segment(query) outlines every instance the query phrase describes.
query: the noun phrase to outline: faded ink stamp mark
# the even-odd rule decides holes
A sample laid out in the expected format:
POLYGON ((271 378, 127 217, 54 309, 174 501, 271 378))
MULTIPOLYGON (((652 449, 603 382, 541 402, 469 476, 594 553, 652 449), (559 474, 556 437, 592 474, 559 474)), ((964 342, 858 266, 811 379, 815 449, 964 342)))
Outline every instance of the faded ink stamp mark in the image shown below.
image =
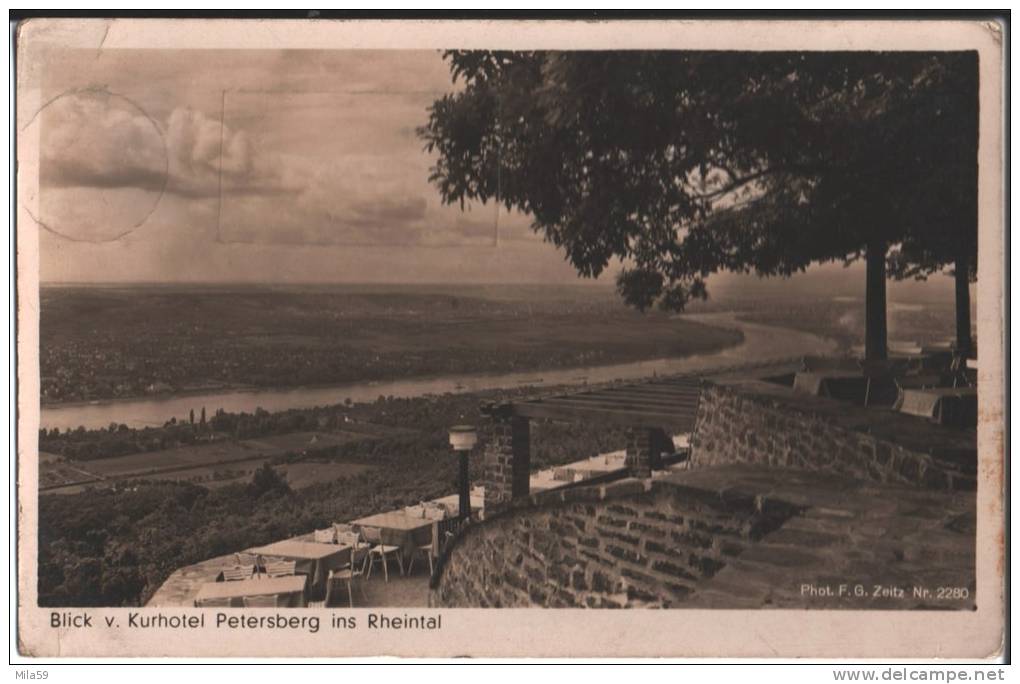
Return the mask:
POLYGON ((117 241, 140 227, 151 217, 167 189, 170 176, 170 156, 166 136, 158 122, 135 101, 100 85, 65 91, 45 102, 20 130, 25 139, 38 140, 38 204, 34 207, 22 202, 23 209, 46 231, 70 241, 100 243, 117 241))

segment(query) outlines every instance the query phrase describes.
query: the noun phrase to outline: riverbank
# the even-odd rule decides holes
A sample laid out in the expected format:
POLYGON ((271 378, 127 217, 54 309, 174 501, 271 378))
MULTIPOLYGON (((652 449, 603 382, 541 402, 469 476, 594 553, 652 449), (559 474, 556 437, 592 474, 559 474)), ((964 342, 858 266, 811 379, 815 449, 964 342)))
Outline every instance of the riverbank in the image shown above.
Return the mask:
POLYGON ((294 408, 309 408, 339 404, 349 399, 353 402, 370 402, 382 396, 407 397, 465 393, 530 386, 579 385, 641 378, 661 374, 693 372, 799 355, 832 353, 836 348, 835 341, 806 332, 741 320, 737 312, 686 314, 681 317, 690 322, 741 333, 742 340, 739 344, 680 357, 655 358, 633 362, 585 366, 543 371, 530 370, 499 374, 461 374, 383 382, 371 382, 310 388, 289 388, 274 390, 246 390, 157 399, 152 398, 70 406, 42 407, 40 426, 47 429, 106 428, 111 422, 132 427, 161 426, 171 418, 186 419, 192 409, 198 413, 204 406, 210 416, 218 409, 233 413, 253 412, 258 408, 273 412, 294 408))

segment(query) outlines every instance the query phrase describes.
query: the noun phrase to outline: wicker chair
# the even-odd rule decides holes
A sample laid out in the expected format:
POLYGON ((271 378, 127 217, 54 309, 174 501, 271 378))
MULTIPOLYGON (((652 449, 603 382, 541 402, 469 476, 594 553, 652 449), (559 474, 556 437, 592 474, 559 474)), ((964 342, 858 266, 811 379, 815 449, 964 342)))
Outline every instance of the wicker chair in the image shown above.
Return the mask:
POLYGON ((241 566, 250 565, 257 565, 257 557, 253 554, 245 552, 239 552, 234 554, 235 565, 241 566))
POLYGON ((296 562, 292 560, 289 561, 283 560, 272 562, 267 562, 266 569, 267 576, 271 578, 276 577, 296 575, 296 562))
POLYGON ((314 541, 318 543, 326 543, 331 544, 336 543, 337 537, 337 530, 333 527, 323 529, 315 530, 313 536, 314 541))
POLYGON ((238 581, 250 579, 253 575, 255 571, 255 565, 239 565, 234 567, 225 568, 222 573, 223 577, 223 581, 238 581))

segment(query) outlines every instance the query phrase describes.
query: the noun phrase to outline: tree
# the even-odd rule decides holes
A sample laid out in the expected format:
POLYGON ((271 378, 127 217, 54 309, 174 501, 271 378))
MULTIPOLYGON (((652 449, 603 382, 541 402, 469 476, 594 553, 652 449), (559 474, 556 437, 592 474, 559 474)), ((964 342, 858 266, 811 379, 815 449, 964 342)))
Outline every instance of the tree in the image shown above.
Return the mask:
POLYGON ((720 269, 787 276, 819 261, 867 259, 867 357, 885 357, 885 266, 888 249, 908 235, 922 235, 912 210, 932 157, 952 157, 938 151, 928 126, 941 116, 930 107, 934 93, 945 93, 959 53, 763 53, 643 51, 627 52, 446 52, 454 80, 463 82, 463 89, 433 102, 427 124, 418 130, 428 149, 439 153, 430 177, 446 203, 494 200, 531 216, 533 228, 563 251, 582 277, 598 277, 615 258, 624 263, 616 284, 626 302, 643 309, 655 303, 672 310, 682 309, 689 299, 707 297, 705 278, 720 269))
POLYGON ((917 189, 923 197, 939 197, 939 202, 920 202, 915 209, 919 219, 891 255, 889 262, 891 275, 899 279, 910 277, 922 279, 951 265, 955 284, 956 332, 957 347, 965 356, 972 351, 969 284, 977 278, 978 162, 978 66, 976 56, 966 55, 953 64, 950 72, 943 80, 947 88, 929 105, 940 113, 941 127, 929 130, 934 154, 928 155, 929 171, 924 180, 926 187, 917 189))
POLYGON ((280 494, 290 492, 290 488, 285 478, 267 462, 254 471, 250 489, 255 497, 260 497, 268 493, 280 494))

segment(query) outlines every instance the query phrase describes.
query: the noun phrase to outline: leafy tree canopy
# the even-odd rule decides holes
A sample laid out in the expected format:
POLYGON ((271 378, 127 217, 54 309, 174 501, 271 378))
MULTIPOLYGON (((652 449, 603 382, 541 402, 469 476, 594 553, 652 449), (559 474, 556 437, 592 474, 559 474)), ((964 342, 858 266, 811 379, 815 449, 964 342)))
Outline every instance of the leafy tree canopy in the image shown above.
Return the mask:
POLYGON ((617 283, 626 301, 642 309, 657 301, 667 309, 681 309, 689 298, 706 296, 704 278, 717 270, 753 271, 761 275, 789 275, 817 261, 856 259, 872 244, 884 257, 886 246, 909 239, 923 244, 937 217, 948 229, 971 201, 970 188, 955 185, 973 161, 973 139, 961 120, 976 103, 976 57, 971 53, 765 53, 648 51, 618 52, 446 52, 458 91, 436 100, 419 135, 438 156, 431 177, 446 202, 496 201, 531 215, 534 229, 560 248, 582 276, 597 277, 616 258, 625 264, 617 283))

